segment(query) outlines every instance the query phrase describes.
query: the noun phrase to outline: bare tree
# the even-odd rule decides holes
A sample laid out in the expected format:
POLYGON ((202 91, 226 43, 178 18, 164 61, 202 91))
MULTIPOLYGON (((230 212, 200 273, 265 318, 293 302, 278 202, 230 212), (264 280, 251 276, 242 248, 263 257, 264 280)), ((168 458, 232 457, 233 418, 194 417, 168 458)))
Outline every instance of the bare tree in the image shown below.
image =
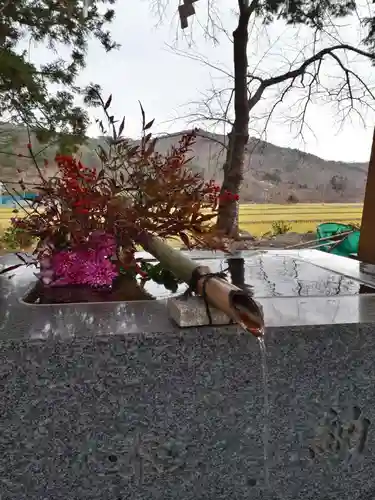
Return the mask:
POLYGON ((340 193, 342 196, 347 187, 348 181, 349 180, 345 177, 340 175, 333 175, 330 180, 330 184, 332 188, 335 192, 340 193))
MULTIPOLYGON (((229 88, 223 92, 219 89, 212 89, 203 104, 195 114, 195 119, 218 124, 225 121, 230 127, 227 144, 225 161, 223 167, 224 175, 222 191, 239 192, 244 177, 244 163, 249 136, 250 119, 254 119, 255 115, 254 111, 271 89, 275 90, 274 100, 266 111, 265 126, 266 128, 276 108, 291 94, 298 96, 294 108, 298 111, 290 120, 299 126, 299 133, 303 135, 303 128, 307 126, 306 115, 310 103, 317 100, 336 103, 341 118, 346 119, 352 111, 360 117, 364 107, 375 108, 375 95, 371 86, 359 73, 351 57, 359 57, 364 61, 375 62, 375 22, 373 17, 360 19, 361 24, 368 26, 368 32, 361 37, 362 45, 356 46, 347 43, 340 34, 339 22, 349 15, 348 22, 360 17, 360 6, 353 1, 341 0, 326 0, 322 2, 313 2, 309 0, 264 0, 237 0, 237 23, 232 35, 233 51, 233 75, 229 75, 229 88), (274 70, 274 74, 265 74, 259 71, 255 64, 249 72, 248 50, 249 32, 256 21, 264 26, 271 23, 277 19, 282 19, 289 25, 308 27, 311 32, 311 43, 302 47, 294 61, 287 61, 287 67, 282 70, 274 70), (336 80, 327 82, 327 76, 334 68, 336 80), (214 102, 222 104, 214 111, 214 102), (329 63, 331 68, 325 73, 324 69, 329 63), (233 119, 228 113, 232 109, 233 119)), ((226 202, 219 205, 218 228, 226 235, 234 237, 238 236, 238 202, 226 202)), ((214 29, 219 30, 224 28, 217 21, 220 17, 215 9, 215 18, 209 16, 204 27, 206 33, 214 34, 214 29)), ((216 7, 213 0, 201 0, 207 3, 207 12, 213 11, 216 7)), ((211 63, 199 57, 186 54, 188 57, 197 59, 215 69, 211 63)), ((164 0, 154 0, 159 3, 164 0)))
POLYGON ((299 202, 297 195, 294 193, 290 193, 292 194, 289 194, 286 200, 286 202, 290 204, 294 204, 299 202))

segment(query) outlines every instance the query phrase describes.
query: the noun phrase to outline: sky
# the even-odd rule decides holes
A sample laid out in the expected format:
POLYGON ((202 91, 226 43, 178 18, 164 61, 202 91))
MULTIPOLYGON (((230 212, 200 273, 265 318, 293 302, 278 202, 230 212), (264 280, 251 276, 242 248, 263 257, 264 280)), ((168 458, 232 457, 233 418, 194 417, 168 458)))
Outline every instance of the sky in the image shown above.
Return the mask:
MULTIPOLYGON (((104 97, 113 94, 112 111, 119 118, 126 117, 125 134, 134 138, 140 134, 141 118, 138 100, 141 101, 149 119, 155 118, 154 133, 171 133, 191 126, 191 115, 201 110, 205 95, 209 94, 209 89, 230 88, 232 69, 232 43, 224 31, 217 31, 218 43, 214 43, 203 34, 202 28, 206 20, 206 0, 198 0, 195 4, 198 15, 189 23, 193 26, 183 34, 179 27, 177 15, 178 0, 169 0, 170 5, 161 24, 157 15, 150 8, 151 0, 140 0, 129 2, 118 0, 116 8, 116 18, 111 28, 115 40, 121 45, 120 49, 106 54, 95 40, 90 42, 87 57, 87 65, 78 80, 83 85, 93 82, 102 85, 104 97), (210 62, 209 66, 191 58, 200 57, 210 62)), ((308 108, 307 123, 303 138, 293 120, 293 116, 301 110, 303 103, 296 101, 306 95, 305 91, 297 90, 287 98, 274 114, 264 134, 265 120, 281 89, 274 88, 251 114, 250 136, 262 134, 262 138, 277 145, 299 149, 330 160, 355 161, 369 161, 374 124, 374 113, 367 107, 359 108, 365 123, 354 114, 342 124, 342 115, 337 115, 337 99, 327 99, 327 93, 321 93, 308 108)), ((311 55, 311 30, 287 28, 280 21, 266 29, 252 25, 249 53, 249 70, 262 77, 281 73, 288 69, 291 60, 301 61, 302 54, 311 55)), ((321 47, 336 43, 339 35, 343 40, 356 46, 361 35, 359 28, 353 21, 344 20, 337 31, 329 30, 319 43, 321 47)), ((235 6, 234 0, 216 0, 219 4, 222 26, 229 34, 234 30, 236 19, 231 6, 235 6)), ((342 80, 342 74, 332 59, 323 67, 322 83, 329 88, 337 87, 342 80)), ((352 68, 359 72, 369 86, 375 88, 374 72, 369 62, 365 62, 356 56, 349 59, 352 68)), ((48 54, 45 48, 31 47, 31 58, 44 61, 48 54)), ((193 122, 197 126, 221 133, 230 131, 222 125, 214 127, 206 122, 193 122)), ((93 125, 90 129, 91 135, 98 135, 99 131, 93 125)), ((91 117, 101 117, 99 111, 91 112, 91 117)), ((223 94, 223 107, 229 92, 223 94)))

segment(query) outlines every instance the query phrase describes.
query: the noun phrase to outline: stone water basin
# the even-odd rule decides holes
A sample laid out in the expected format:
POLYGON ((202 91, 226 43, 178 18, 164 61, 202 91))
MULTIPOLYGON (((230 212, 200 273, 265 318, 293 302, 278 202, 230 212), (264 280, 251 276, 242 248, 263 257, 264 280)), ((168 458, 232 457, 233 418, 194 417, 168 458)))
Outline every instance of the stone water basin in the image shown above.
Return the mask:
MULTIPOLYGON (((225 271, 229 281, 239 286, 245 286, 252 294, 256 298, 293 297, 318 297, 351 296, 361 293, 361 282, 355 279, 322 267, 318 267, 312 263, 301 258, 297 253, 293 254, 274 252, 267 252, 246 256, 229 256, 211 254, 206 255, 198 254, 194 260, 203 265, 207 266, 214 272, 220 272, 225 271)), ((187 284, 181 284, 176 293, 169 292, 162 286, 150 281, 144 287, 145 291, 160 300, 180 295, 187 289, 187 284)), ((32 277, 35 270, 31 269, 19 271, 13 279, 16 281, 32 277)), ((139 253, 139 257, 151 262, 155 261, 149 254, 139 253)), ((24 303, 34 304, 22 296, 20 300, 24 303)))
MULTIPOLYGON (((373 321, 374 313, 372 293, 375 288, 375 270, 359 262, 311 250, 298 251, 269 251, 257 253, 247 251, 230 256, 217 252, 189 252, 191 257, 215 271, 229 268, 228 276, 235 284, 246 287, 261 304, 265 314, 266 325, 273 326, 336 323, 351 323, 373 321)), ((6 337, 17 332, 20 337, 30 338, 48 337, 52 334, 65 337, 77 335, 110 335, 141 332, 173 332, 178 330, 166 313, 166 300, 185 291, 187 286, 182 284, 176 294, 170 293, 163 287, 151 282, 146 284, 146 291, 154 296, 156 300, 151 301, 120 302, 50 305, 27 304, 24 300, 36 281, 34 267, 17 269, 10 280, 6 274, 0 280, 0 332, 6 337)), ((0 266, 8 266, 19 261, 14 255, 1 257, 0 266)), ((148 254, 139 252, 139 256, 148 260, 154 259, 148 254)))
MULTIPOLYGON (((252 285, 254 294, 265 310, 268 379, 268 415, 264 417, 264 389, 260 352, 256 339, 233 328, 203 327, 180 330, 166 317, 165 296, 152 302, 40 306, 23 304, 21 300, 34 279, 31 270, 17 273, 14 279, 0 278, 0 407, 2 428, 0 434, 0 496, 7 500, 111 500, 140 499, 217 500, 232 499, 313 500, 372 500, 375 496, 374 389, 375 385, 374 276, 372 269, 358 262, 310 251, 265 253, 262 257, 244 253, 234 256, 246 260, 234 264, 237 279, 244 264, 246 285, 252 285), (265 461, 264 426, 269 435, 265 461)), ((196 253, 192 256, 216 269, 227 266, 222 255, 196 253)), ((8 257, 1 262, 9 266, 8 257)))

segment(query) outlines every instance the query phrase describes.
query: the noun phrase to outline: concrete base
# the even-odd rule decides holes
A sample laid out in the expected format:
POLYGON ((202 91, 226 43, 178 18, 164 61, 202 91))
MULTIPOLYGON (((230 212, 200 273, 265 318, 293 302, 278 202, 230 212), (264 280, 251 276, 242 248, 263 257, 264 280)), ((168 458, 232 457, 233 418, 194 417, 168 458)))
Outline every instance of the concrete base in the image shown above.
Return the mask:
MULTIPOLYGON (((186 297, 183 296, 179 297, 175 297, 168 300, 167 307, 170 318, 181 328, 201 326, 208 326, 210 323, 207 313, 205 302, 201 297, 196 296, 186 297)), ((211 306, 209 308, 212 320, 212 324, 217 326, 222 325, 227 325, 231 324, 230 318, 223 312, 211 306)))

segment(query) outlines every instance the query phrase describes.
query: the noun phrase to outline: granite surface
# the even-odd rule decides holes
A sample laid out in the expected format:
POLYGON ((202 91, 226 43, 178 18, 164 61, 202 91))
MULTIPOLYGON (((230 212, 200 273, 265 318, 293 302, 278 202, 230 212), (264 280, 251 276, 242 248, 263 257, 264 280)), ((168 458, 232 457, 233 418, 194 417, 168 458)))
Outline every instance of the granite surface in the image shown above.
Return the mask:
MULTIPOLYGON (((263 381, 262 358, 257 340, 233 327, 177 329, 168 319, 164 301, 58 306, 30 306, 20 302, 33 280, 32 269, 14 275, 14 279, 0 278, 0 500, 140 500, 247 499, 262 500, 373 500, 375 496, 375 437, 374 302, 374 294, 331 297, 289 297, 260 299, 265 314, 268 381, 266 392, 263 381), (263 406, 268 394, 268 407, 263 406)), ((371 285, 375 282, 371 269, 357 262, 300 253, 299 258, 309 261, 316 257, 319 265, 371 285)))
POLYGON ((373 427, 375 420, 374 325, 335 326, 271 329, 266 330, 269 406, 268 417, 263 414, 264 395, 259 347, 253 337, 230 330, 214 333, 208 329, 161 335, 136 335, 65 341, 4 341, 0 343, 0 401, 1 421, 0 444, 0 491, 2 500, 53 500, 196 499, 219 500, 236 499, 372 500, 375 495, 375 447, 373 427), (265 485, 264 456, 264 424, 268 427, 269 439, 267 467, 269 479, 265 485), (364 422, 370 431, 363 436, 364 422))

